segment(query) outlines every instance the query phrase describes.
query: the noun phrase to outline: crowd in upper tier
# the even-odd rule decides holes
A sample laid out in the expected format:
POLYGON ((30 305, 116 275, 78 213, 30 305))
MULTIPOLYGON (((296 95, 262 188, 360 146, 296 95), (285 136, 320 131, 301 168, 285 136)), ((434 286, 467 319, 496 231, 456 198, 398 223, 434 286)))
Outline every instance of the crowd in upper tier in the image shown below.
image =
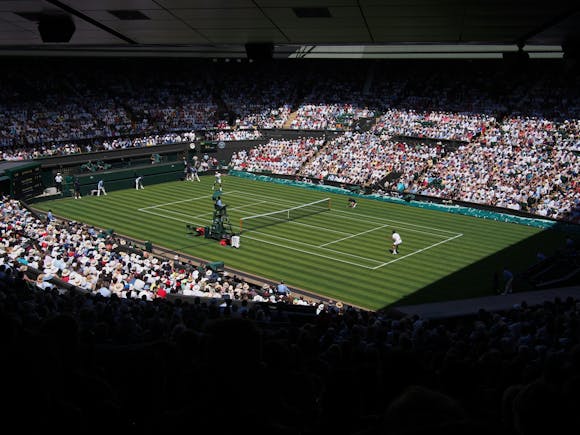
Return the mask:
POLYGON ((270 139, 267 143, 254 147, 249 150, 241 150, 232 154, 230 165, 232 169, 242 170, 252 172, 262 172, 267 171, 278 174, 293 175, 300 169, 305 162, 317 153, 319 148, 324 142, 324 138, 319 138, 307 137, 309 138, 285 139, 270 139))
POLYGON ((317 147, 319 151, 307 158, 299 168, 285 163, 299 161, 303 156, 300 151, 272 142, 268 147, 260 146, 235 154, 231 162, 231 168, 259 172, 268 171, 288 175, 296 175, 337 182, 367 186, 375 190, 405 192, 506 208, 573 222, 580 223, 580 120, 549 122, 543 119, 521 118, 508 118, 499 123, 492 118, 473 117, 469 123, 464 117, 453 118, 445 114, 412 114, 415 119, 433 120, 426 129, 421 122, 400 123, 391 119, 407 118, 407 111, 394 116, 396 111, 390 109, 388 117, 382 118, 373 131, 344 133, 317 147), (429 139, 463 140, 455 146, 429 139), (270 163, 270 156, 276 156, 277 165, 270 163), (447 124, 444 119, 455 119, 458 123, 447 124))
POLYGON ((173 133, 168 133, 160 135, 141 136, 130 138, 108 138, 80 143, 62 143, 54 142, 33 147, 15 147, 0 149, 2 152, 1 159, 7 161, 28 160, 56 156, 64 156, 72 154, 87 153, 97 151, 108 151, 129 148, 137 148, 161 145, 165 144, 186 143, 192 142, 196 139, 196 135, 194 131, 189 132, 173 133))
POLYGON ((89 63, 79 65, 14 63, 1 72, 4 85, 0 91, 0 144, 3 160, 17 160, 105 149, 189 141, 195 131, 205 131, 206 140, 262 140, 264 129, 322 130, 333 133, 326 142, 307 148, 291 145, 293 139, 278 139, 235 153, 231 163, 232 167, 357 184, 382 190, 395 190, 498 206, 576 222, 578 218, 578 180, 580 144, 580 79, 578 73, 556 64, 531 64, 526 70, 511 70, 493 63, 404 64, 372 63, 274 63, 270 65, 199 63, 154 64, 143 61, 116 65, 89 63))

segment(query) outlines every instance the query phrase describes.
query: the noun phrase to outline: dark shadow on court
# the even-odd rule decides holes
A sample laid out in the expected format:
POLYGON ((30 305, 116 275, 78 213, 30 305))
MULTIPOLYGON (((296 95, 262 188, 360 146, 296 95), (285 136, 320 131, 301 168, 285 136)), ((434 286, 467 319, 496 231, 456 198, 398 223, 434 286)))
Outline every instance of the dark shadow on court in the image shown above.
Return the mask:
POLYGON ((580 260, 578 256, 571 258, 566 256, 570 248, 567 244, 572 240, 576 253, 580 245, 580 226, 562 223, 558 223, 553 227, 521 241, 418 290, 385 307, 387 308, 401 306, 436 302, 496 295, 501 294, 504 289, 503 269, 507 267, 514 274, 513 293, 576 285, 580 285, 580 260), (567 279, 559 279, 571 274, 576 269, 577 273, 567 279), (541 260, 541 253, 547 258, 541 260), (551 287, 546 287, 547 282, 551 287))

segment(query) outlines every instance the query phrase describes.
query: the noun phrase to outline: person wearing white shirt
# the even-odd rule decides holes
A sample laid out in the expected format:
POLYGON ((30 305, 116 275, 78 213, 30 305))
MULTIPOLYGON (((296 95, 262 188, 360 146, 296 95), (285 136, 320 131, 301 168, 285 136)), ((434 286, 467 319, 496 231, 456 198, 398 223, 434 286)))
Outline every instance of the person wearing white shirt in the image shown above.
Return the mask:
POLYGON ((99 294, 101 296, 107 298, 111 297, 112 293, 112 291, 102 283, 101 282, 101 286, 95 291, 95 294, 99 294))
POLYGON ((215 175, 215 180, 213 185, 213 189, 214 191, 217 190, 221 191, 222 189, 222 176, 220 172, 216 170, 215 175))
POLYGON ((55 183, 57 191, 57 192, 62 194, 62 186, 63 178, 61 173, 59 172, 58 171, 55 177, 55 183))
POLYGON ((393 255, 395 255, 399 254, 399 247, 402 243, 402 239, 398 232, 394 230, 393 229, 391 239, 392 237, 392 247, 390 251, 393 255))

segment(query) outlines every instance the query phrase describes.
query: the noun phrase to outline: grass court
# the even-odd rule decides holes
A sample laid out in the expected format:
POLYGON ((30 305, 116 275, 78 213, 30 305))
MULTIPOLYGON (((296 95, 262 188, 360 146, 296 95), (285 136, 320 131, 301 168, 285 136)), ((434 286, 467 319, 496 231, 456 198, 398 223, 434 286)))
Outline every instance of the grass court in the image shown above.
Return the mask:
POLYGON ((186 225, 205 226, 211 224, 213 213, 212 188, 214 177, 206 176, 199 182, 178 181, 148 186, 143 190, 128 189, 111 192, 106 196, 90 196, 77 200, 66 198, 37 203, 34 207, 43 211, 51 209, 56 216, 83 222, 141 240, 150 240, 153 244, 210 261, 224 261, 226 266, 273 280, 285 280, 287 285, 368 309, 378 309, 389 305, 418 303, 467 298, 494 294, 494 274, 507 265, 517 273, 534 263, 537 250, 541 249, 547 254, 563 246, 565 235, 556 231, 453 214, 363 198, 359 198, 357 208, 349 208, 344 195, 229 176, 224 176, 223 201, 226 205, 233 231, 239 232, 241 218, 284 210, 328 198, 331 204, 330 210, 252 229, 243 229, 240 249, 220 245, 216 240, 186 235, 186 225), (401 234, 403 241, 399 256, 389 253, 393 228, 401 234))

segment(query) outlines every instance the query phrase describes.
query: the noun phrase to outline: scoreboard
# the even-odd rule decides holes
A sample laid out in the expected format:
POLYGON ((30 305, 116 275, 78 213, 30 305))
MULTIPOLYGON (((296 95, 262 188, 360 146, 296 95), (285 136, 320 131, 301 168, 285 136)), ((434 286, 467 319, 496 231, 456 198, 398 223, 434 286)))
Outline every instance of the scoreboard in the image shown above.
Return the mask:
POLYGON ((35 163, 31 164, 22 165, 5 170, 6 174, 10 177, 10 189, 12 197, 18 199, 27 199, 42 194, 44 190, 44 186, 42 182, 41 167, 40 163, 35 163))
POLYGON ((218 146, 218 142, 216 141, 202 141, 199 143, 200 147, 200 151, 203 153, 215 153, 217 150, 218 146))

